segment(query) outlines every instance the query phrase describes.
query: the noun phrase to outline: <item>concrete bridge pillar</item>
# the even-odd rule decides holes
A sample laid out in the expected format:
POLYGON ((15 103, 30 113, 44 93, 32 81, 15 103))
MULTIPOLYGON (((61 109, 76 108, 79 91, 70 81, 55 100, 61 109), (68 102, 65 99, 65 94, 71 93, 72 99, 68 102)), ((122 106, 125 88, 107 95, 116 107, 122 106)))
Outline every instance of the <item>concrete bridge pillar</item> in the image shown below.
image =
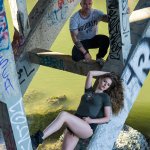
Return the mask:
POLYGON ((0 112, 1 113, 1 118, 2 120, 4 113, 7 117, 9 114, 10 121, 6 116, 6 120, 0 123, 1 129, 3 130, 4 138, 7 137, 8 132, 11 136, 13 131, 13 136, 9 137, 12 139, 7 139, 5 140, 7 149, 9 150, 10 142, 9 144, 10 140, 12 144, 15 142, 14 146, 11 147, 11 150, 32 150, 29 132, 26 117, 22 100, 22 96, 20 88, 20 85, 18 81, 18 77, 15 63, 9 36, 8 27, 5 11, 3 1, 4 0, 0 0, 0 98, 1 104, 3 104, 1 108, 5 108, 0 112), (9 123, 7 124, 4 126, 5 121, 9 123), (6 127, 8 129, 6 133, 5 131, 6 127), (7 116, 7 111, 8 111, 8 115, 7 116), (10 124, 10 129, 9 127, 10 124))

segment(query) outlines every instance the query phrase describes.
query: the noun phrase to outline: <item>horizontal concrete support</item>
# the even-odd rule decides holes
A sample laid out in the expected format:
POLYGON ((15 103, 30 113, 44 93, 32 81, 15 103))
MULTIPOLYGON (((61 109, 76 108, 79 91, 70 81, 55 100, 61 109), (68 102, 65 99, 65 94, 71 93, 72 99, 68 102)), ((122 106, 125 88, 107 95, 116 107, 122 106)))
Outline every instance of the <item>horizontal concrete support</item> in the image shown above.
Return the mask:
POLYGON ((28 51, 30 61, 33 63, 42 65, 50 67, 57 69, 66 71, 82 75, 87 75, 88 71, 93 70, 101 70, 102 66, 99 64, 94 60, 93 60, 90 62, 77 62, 73 61, 70 55, 66 55, 61 53, 55 52, 50 51, 42 49, 35 49, 29 52, 28 51))
POLYGON ((146 28, 148 26, 149 18, 148 19, 149 13, 148 15, 150 5, 150 1, 146 0, 139 0, 138 4, 136 5, 135 9, 131 14, 129 19, 130 21, 131 38, 131 41, 132 47, 130 51, 131 53, 128 55, 131 55, 132 54, 133 50, 139 41, 141 39, 146 28), (132 19, 134 18, 135 20, 132 19), (142 18, 143 16, 143 20, 142 18), (135 21, 136 20, 138 21, 135 21))
POLYGON ((130 23, 131 23, 144 20, 147 19, 149 19, 150 17, 150 7, 146 7, 148 8, 145 8, 133 11, 130 17, 130 21, 129 19, 130 23))

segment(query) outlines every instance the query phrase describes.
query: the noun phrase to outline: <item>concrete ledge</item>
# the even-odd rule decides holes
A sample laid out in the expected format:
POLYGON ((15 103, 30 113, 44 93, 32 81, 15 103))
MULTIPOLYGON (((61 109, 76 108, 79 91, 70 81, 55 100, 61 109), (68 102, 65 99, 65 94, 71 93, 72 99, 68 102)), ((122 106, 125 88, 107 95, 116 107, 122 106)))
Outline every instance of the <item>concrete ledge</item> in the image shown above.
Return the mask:
POLYGON ((48 50, 40 49, 36 48, 38 49, 31 50, 33 51, 28 52, 30 61, 33 63, 42 65, 50 67, 57 69, 66 71, 77 74, 83 75, 87 75, 87 73, 91 70, 101 70, 102 66, 99 64, 94 60, 93 60, 89 62, 77 62, 73 61, 70 55, 66 55, 58 52, 53 52, 48 50))

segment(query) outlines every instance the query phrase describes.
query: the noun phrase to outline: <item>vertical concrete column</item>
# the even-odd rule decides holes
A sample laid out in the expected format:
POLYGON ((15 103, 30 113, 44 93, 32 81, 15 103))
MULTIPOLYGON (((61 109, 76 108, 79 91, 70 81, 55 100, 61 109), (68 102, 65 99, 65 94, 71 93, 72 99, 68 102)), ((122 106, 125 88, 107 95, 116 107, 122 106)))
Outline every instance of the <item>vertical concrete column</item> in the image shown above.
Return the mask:
POLYGON ((16 150, 16 146, 13 133, 12 128, 10 121, 9 115, 8 112, 7 105, 4 103, 0 101, 0 130, 1 128, 0 133, 0 138, 1 136, 4 140, 1 139, 2 142, 5 143, 7 149, 10 150, 16 150))
POLYGON ((26 2, 26 0, 9 0, 10 7, 12 18, 12 19, 15 29, 19 32, 21 36, 26 37, 27 37, 28 34, 30 30, 30 28, 28 16, 26 2))
POLYGON ((106 150, 112 150, 113 148, 114 143, 118 137, 119 133, 123 126, 127 117, 138 95, 140 90, 143 85, 144 81, 146 78, 149 72, 150 68, 150 57, 149 59, 150 53, 150 20, 149 23, 142 37, 143 37, 139 42, 133 52, 125 67, 121 76, 123 80, 124 88, 124 107, 120 113, 116 116, 112 115, 110 122, 107 124, 103 124, 99 125, 94 134, 87 149, 90 150, 99 150, 97 149, 106 150))
POLYGON ((6 16, 4 8, 3 0, 0 0, 0 97, 4 103, 6 103, 10 120, 17 150, 32 150, 29 132, 26 117, 24 110, 22 99, 22 96, 19 83, 18 80, 18 76, 16 71, 16 67, 13 54, 12 52, 12 48, 10 42, 8 30, 8 26, 6 18, 6 16))
POLYGON ((110 43, 110 52, 108 58, 108 60, 104 66, 103 70, 107 69, 106 70, 117 72, 119 74, 120 74, 124 66, 124 62, 127 58, 129 52, 130 46, 131 48, 130 39, 130 30, 129 26, 128 9, 128 1, 126 0, 125 1, 119 0, 107 0, 107 7, 109 18, 109 25, 110 43))
POLYGON ((131 48, 131 40, 130 31, 129 16, 128 0, 123 0, 125 1, 119 0, 119 8, 120 26, 121 34, 122 46, 121 50, 122 48, 123 62, 125 63, 128 56, 129 52, 131 48))

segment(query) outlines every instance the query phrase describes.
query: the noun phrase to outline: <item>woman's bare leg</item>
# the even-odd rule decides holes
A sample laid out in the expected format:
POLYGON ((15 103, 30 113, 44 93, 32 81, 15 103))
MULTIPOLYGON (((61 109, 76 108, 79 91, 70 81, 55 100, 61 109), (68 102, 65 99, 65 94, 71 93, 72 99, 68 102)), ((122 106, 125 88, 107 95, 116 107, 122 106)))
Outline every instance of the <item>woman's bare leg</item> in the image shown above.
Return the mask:
POLYGON ((42 138, 45 139, 52 134, 60 129, 64 123, 68 126, 77 137, 82 138, 86 138, 90 137, 93 133, 92 129, 91 129, 90 125, 83 120, 67 112, 64 111, 60 113, 57 117, 43 132, 43 134, 44 134, 42 138))
POLYGON ((76 146, 79 140, 79 139, 76 135, 72 134, 67 130, 66 129, 64 136, 62 147, 62 150, 74 150, 74 149, 76 146))

